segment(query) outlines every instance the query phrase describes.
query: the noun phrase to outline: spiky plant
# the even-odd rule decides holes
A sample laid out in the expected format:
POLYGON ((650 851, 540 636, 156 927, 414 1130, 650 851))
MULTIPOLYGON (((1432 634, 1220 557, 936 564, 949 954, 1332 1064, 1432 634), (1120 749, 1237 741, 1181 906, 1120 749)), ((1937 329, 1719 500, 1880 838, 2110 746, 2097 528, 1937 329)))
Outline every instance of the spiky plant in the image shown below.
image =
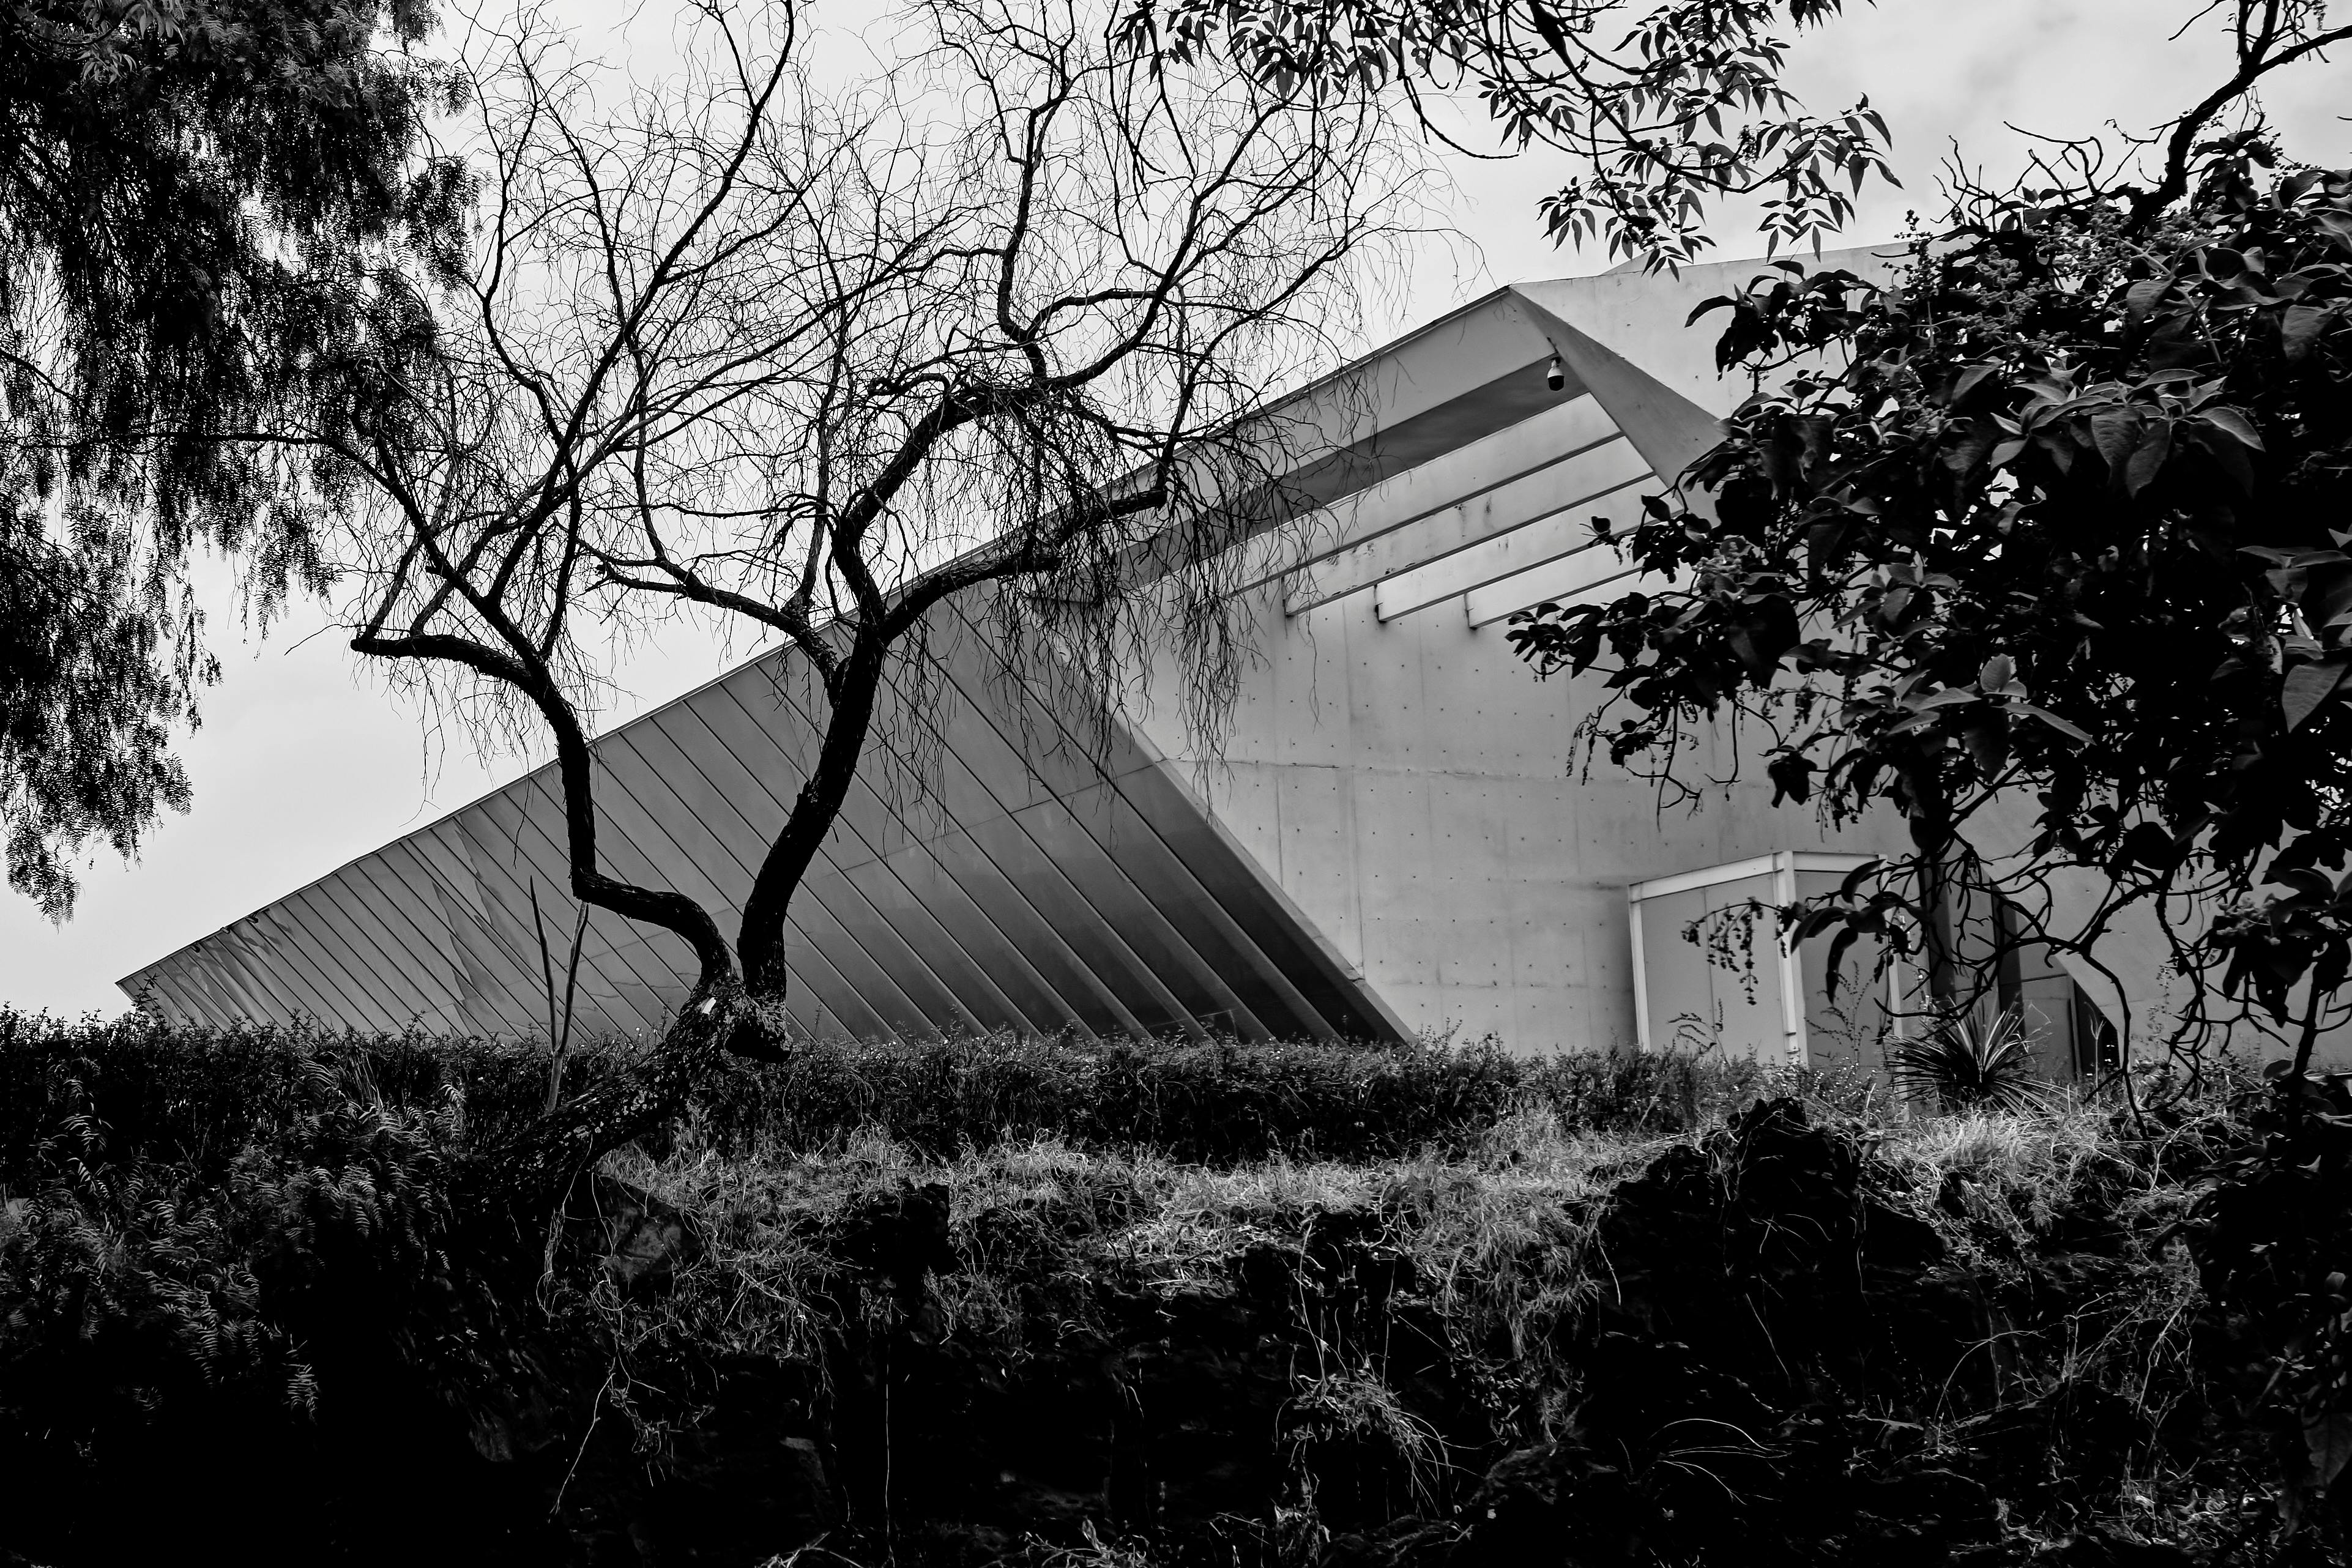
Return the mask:
POLYGON ((2038 1076, 2033 1058, 2034 1034, 2026 1028, 2021 1009, 2012 1007, 1995 1013, 1982 1010, 1956 1014, 1936 1020, 1918 1040, 1905 1041, 1888 1053, 1890 1074, 1896 1090, 1914 1099, 1933 1099, 1948 1111, 1975 1109, 2019 1112, 2044 1103, 2052 1087, 2038 1076))

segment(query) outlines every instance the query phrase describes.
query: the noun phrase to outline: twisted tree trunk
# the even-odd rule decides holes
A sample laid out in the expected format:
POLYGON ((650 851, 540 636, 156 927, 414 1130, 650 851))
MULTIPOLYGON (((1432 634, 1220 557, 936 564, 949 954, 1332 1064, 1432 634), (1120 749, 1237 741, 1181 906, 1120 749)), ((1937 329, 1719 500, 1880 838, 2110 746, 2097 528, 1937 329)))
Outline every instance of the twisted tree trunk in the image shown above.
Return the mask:
POLYGON ((730 976, 699 984, 663 1036, 637 1061, 604 1075, 508 1137, 475 1154, 461 1185, 462 1197, 522 1222, 547 1215, 562 1203, 575 1181, 604 1156, 661 1129, 683 1113, 692 1093, 729 1056, 781 1061, 759 1010, 736 979, 730 976))

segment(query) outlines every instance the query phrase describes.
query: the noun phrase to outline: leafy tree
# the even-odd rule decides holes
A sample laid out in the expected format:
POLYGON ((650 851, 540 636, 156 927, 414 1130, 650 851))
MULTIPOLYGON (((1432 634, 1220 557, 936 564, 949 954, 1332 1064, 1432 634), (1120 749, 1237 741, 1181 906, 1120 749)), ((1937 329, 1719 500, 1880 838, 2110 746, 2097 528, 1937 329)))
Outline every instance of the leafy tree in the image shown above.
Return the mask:
POLYGON ((2043 915, 2052 870, 2082 867, 2113 880, 2080 928, 2045 935, 2081 956, 2133 904, 2162 913, 2193 973, 2226 953, 2221 986, 2282 1015, 2305 975, 2304 1049, 2346 967, 2326 867, 2344 864, 2352 712, 2336 690, 2352 658, 2345 456, 2352 433, 2352 175, 2308 170, 2259 183, 2265 145, 2235 137, 2219 148, 2194 197, 2142 222, 2107 200, 1993 202, 1916 251, 1906 274, 1885 289, 1837 272, 1766 282, 1733 299, 1726 357, 1835 350, 1845 368, 1801 373, 1742 406, 1727 444, 1686 476, 1711 506, 1659 505, 1620 547, 1675 585, 1600 604, 1543 607, 1511 635, 1541 668, 1606 668, 1610 705, 1583 722, 1613 759, 1673 771, 1686 727, 1733 712, 1764 725, 1777 793, 1843 821, 1885 803, 1907 820, 1916 851, 1902 863, 1858 873, 1841 896, 1795 911, 1799 931, 1933 932, 1956 887, 1983 888, 2043 915), (1975 831, 2013 801, 2032 802, 2024 853, 1975 831), (2290 899, 2255 898, 2284 877, 2290 899))
POLYGON ((184 808, 187 783, 169 743, 214 672, 180 570, 200 542, 242 556, 265 617, 289 590, 319 586, 315 510, 298 462, 238 437, 281 424, 289 410, 332 392, 355 339, 354 315, 386 245, 446 236, 457 192, 446 165, 411 166, 441 76, 406 53, 428 30, 430 9, 417 0, 102 0, 88 5, 26 0, 0 6, 0 791, 10 884, 62 918, 73 904, 75 858, 92 837, 130 855, 163 807, 184 808))
POLYGON ((1717 355, 1763 378, 1801 360, 1811 366, 1743 404, 1724 444, 1684 477, 1704 505, 1664 501, 1618 548, 1672 585, 1601 604, 1542 607, 1511 634, 1539 669, 1606 668, 1610 703, 1583 722, 1613 758, 1675 776, 1686 727, 1733 713, 1763 725, 1777 798, 1812 802, 1832 821, 1889 805, 1908 821, 1914 853, 1850 878, 1843 894, 1788 911, 1796 931, 1925 940, 1932 965, 1949 969, 1948 915, 1958 893, 1990 892, 2025 907, 2043 941, 2083 960, 2127 909, 2154 915, 2196 986, 2181 1042, 2201 1040, 2221 997, 2249 1000, 2275 1020, 2294 1008, 2298 1062, 2306 1059, 2352 952, 2331 869, 2344 866, 2352 712, 2336 692, 2352 660, 2346 451, 2352 435, 2352 174, 2284 172, 2259 126, 2215 138, 2212 124, 2266 74, 2352 34, 2321 29, 2318 7, 2249 0, 2238 9, 2239 71, 2164 134, 2158 175, 2147 184, 2105 177, 2090 148, 2069 147, 2019 190, 1959 192, 1948 230, 1918 240, 1893 286, 1793 267, 1700 308, 1731 316, 1717 355), (2069 868, 2095 873, 2105 895, 2064 929, 2051 926, 2050 875, 2069 868))
POLYGON ((1426 93, 1474 90, 1512 152, 1541 146, 1568 155, 1583 170, 1539 204, 1548 230, 1560 241, 1600 240, 1611 255, 1639 258, 1653 269, 1689 263, 1712 242, 1704 230, 1708 207, 1726 196, 1761 197, 1761 230, 1773 248, 1816 243, 1852 218, 1854 199, 1873 174, 1894 181, 1884 155, 1887 127, 1865 98, 1838 115, 1812 116, 1784 85, 1788 44, 1774 29, 1804 30, 1835 19, 1843 0, 1133 0, 1121 24, 1124 37, 1160 60, 1181 64, 1221 49, 1279 91, 1364 92, 1401 89, 1441 138, 1447 132, 1427 111, 1426 93))
POLYGON ((2352 172, 2284 167, 2259 124, 2215 135, 2216 121, 2266 72, 2352 33, 2322 29, 2316 5, 2238 5, 2240 70, 2165 132, 2152 181, 2106 179, 2091 148, 2063 148, 2017 190, 1960 192, 1948 228, 1918 239, 1892 283, 1786 267, 1696 313, 1729 312, 1718 359, 1750 368, 1760 389, 1731 418, 1727 438, 1617 545, 1654 584, 1608 603, 1540 607, 1510 632, 1538 670, 1599 671, 1607 697, 1580 722, 1592 747, 1691 788, 1690 731, 1731 718, 1758 727, 1777 799, 1811 804, 1832 822, 1892 809, 1909 824, 1912 851, 1858 871, 1839 893, 1783 910, 1783 934, 1920 944, 1957 992, 1948 912, 1983 894, 2023 907, 2036 940, 2095 966, 2095 944, 2130 915, 2160 930, 2189 993, 2174 1043, 2194 1070, 2215 1037, 2259 1025, 2294 1047, 2248 1138, 2186 1227, 2215 1322, 2267 1352, 2217 1370, 2278 1423, 2291 1525, 2352 1458, 2352 1331, 2343 1285, 2352 1257, 2352 1145, 2343 1082, 2306 1075, 2318 1035, 2345 1018, 2352 950, 2352 172), (2061 876, 2095 894, 2060 923, 2053 890, 2061 876))
POLYGON ((129 591, 130 564, 121 558, 121 539, 90 539, 79 550, 47 539, 36 518, 0 518, 0 801, 10 883, 57 915, 69 909, 74 890, 69 854, 92 837, 104 836, 126 859, 162 806, 184 810, 189 794, 185 776, 169 751, 172 724, 189 710, 190 690, 199 673, 159 646, 166 635, 156 606, 129 591))

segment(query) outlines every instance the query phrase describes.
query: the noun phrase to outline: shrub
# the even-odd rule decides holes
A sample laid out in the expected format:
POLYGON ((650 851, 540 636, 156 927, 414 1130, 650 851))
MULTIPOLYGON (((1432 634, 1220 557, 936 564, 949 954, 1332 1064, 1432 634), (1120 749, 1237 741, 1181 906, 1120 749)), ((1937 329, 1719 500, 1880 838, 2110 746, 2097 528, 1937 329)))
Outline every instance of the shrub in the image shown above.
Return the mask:
POLYGON ((481 1040, 426 1035, 359 1036, 317 1029, 245 1024, 227 1030, 171 1024, 137 1013, 114 1020, 68 1020, 0 1007, 0 1184, 30 1168, 38 1145, 70 1115, 88 1113, 105 1124, 112 1160, 165 1162, 213 1179, 256 1137, 285 1128, 311 1103, 303 1086, 316 1065, 362 1073, 372 1095, 399 1112, 430 1113, 454 1090, 473 1135, 493 1133, 535 1112, 545 1100, 546 1056, 542 1050, 481 1040))
MULTIPOLYGON (((463 1488, 476 1406, 512 1385, 512 1333, 483 1273, 481 1249, 457 1247, 445 1170, 464 1129, 457 1093, 423 1111, 388 1104, 360 1063, 235 1040, 230 1051, 194 1049, 191 1060, 242 1069, 235 1082, 268 1088, 266 1101, 226 1099, 147 1054, 155 1034, 131 1030, 132 1051, 53 1056, 41 1066, 37 1100, 54 1118, 46 1134, 19 1144, 0 1201, 0 1471, 39 1509, 10 1510, 7 1545, 51 1562, 139 1560, 195 1537, 227 1531, 245 1553, 400 1562, 418 1548, 418 1528, 382 1522, 383 1489, 398 1484, 463 1488), (117 1141, 79 1070, 96 1066, 120 1108, 146 1114, 149 1140, 178 1147, 168 1156, 117 1141), (191 1145, 189 1117, 218 1113, 222 1136, 191 1145), (130 1060, 164 1069, 143 1094, 124 1080, 130 1060), (256 1517, 254 1476, 269 1476, 270 1504, 256 1517)), ((21 1134, 26 1105, 12 1096, 9 1115, 21 1134)))

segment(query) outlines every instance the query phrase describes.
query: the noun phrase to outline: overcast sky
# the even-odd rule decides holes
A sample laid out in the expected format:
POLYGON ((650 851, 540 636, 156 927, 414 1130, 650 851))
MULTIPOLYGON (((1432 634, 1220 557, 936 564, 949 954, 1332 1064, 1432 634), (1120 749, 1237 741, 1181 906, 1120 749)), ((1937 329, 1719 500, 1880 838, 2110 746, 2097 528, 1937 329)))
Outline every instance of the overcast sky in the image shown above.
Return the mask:
MULTIPOLYGON (((61 1012, 118 1012, 127 1004, 113 981, 471 799, 521 768, 514 759, 478 760, 460 744, 430 744, 419 718, 356 663, 311 610, 257 642, 240 638, 231 609, 214 615, 226 678, 208 696, 203 728, 182 748, 196 797, 191 814, 164 823, 134 867, 101 860, 87 873, 79 911, 66 927, 51 927, 28 904, 0 890, 0 1002, 61 1012)), ((2218 32, 2168 37, 2197 7, 2166 0, 1882 0, 1801 44, 1795 82, 1814 110, 1840 109, 1865 92, 1891 123, 1902 192, 1873 186, 1850 239, 1862 244, 1895 237, 1911 207, 1936 211, 1937 172, 1956 142, 1970 164, 2003 173, 2021 164, 2024 142, 2006 126, 2066 137, 2099 132, 2111 122, 2140 131, 2177 111, 2226 76, 2226 50, 2218 32)), ((1542 237, 1533 205, 1565 172, 1539 154, 1500 163, 1452 159, 1460 195, 1454 221, 1475 250, 1424 267, 1398 300, 1395 321, 1375 324, 1377 341, 1503 282, 1601 270, 1604 260, 1556 251, 1542 237)), ((2288 74, 2269 102, 2292 153, 2319 162, 2345 162, 2347 68, 2329 64, 2288 74)), ((631 664, 625 713, 667 700, 718 673, 705 653, 652 651, 631 664)), ((1733 214, 1718 229, 1723 256, 1757 253, 1733 214)), ((854 30, 863 6, 815 6, 821 23, 854 30)), ((636 32, 659 23, 660 0, 649 0, 636 32)))

